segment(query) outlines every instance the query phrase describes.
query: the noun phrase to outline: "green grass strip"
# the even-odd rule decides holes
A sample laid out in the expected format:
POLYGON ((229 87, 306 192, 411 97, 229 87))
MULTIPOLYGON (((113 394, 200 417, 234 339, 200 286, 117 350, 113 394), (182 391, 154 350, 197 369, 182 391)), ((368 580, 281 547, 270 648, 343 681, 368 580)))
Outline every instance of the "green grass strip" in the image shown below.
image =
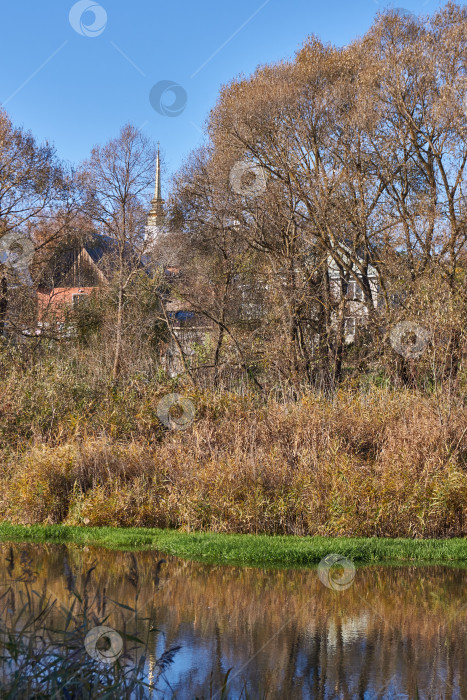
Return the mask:
POLYGON ((378 538, 314 537, 223 534, 205 532, 185 533, 176 530, 145 528, 81 527, 58 525, 35 525, 27 526, 2 523, 0 527, 0 541, 15 541, 43 543, 71 543, 79 545, 90 545, 122 550, 151 549, 184 558, 214 564, 227 564, 276 568, 292 568, 316 565, 324 556, 332 552, 348 557, 357 564, 380 563, 431 563, 467 565, 467 538, 428 540, 378 538))

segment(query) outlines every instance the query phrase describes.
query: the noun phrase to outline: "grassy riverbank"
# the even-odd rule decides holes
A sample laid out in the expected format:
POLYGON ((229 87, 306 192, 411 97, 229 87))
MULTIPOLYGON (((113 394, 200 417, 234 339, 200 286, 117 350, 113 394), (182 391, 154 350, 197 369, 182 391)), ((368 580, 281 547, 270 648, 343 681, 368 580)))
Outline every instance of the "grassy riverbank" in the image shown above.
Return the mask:
POLYGON ((0 541, 26 541, 40 543, 73 543, 81 545, 95 545, 116 549, 156 549, 165 553, 214 564, 237 564, 253 566, 280 567, 310 566, 318 563, 327 553, 337 553, 352 559, 356 564, 375 563, 467 563, 467 540, 458 538, 446 540, 420 540, 373 538, 362 538, 232 535, 213 533, 186 533, 173 530, 146 528, 77 527, 60 525, 42 526, 36 525, 26 526, 1 523, 0 528, 0 541))

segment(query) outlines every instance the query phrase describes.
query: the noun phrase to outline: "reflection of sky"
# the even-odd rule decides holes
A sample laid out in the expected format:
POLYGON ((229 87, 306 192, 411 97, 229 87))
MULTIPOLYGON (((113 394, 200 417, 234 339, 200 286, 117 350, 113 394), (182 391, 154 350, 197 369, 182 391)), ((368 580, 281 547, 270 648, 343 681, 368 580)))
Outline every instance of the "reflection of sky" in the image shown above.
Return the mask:
MULTIPOLYGON (((180 692, 189 688, 192 694, 196 691, 201 692, 206 690, 206 681, 214 669, 219 670, 216 655, 216 640, 204 638, 194 630, 192 623, 186 623, 180 626, 177 636, 170 639, 170 646, 182 645, 180 649, 175 656, 173 663, 165 673, 164 678, 171 688, 180 692)), ((238 655, 223 652, 220 662, 220 675, 225 675, 229 669, 238 668, 239 662, 238 655)), ((156 647, 156 655, 159 659, 169 646, 165 633, 159 637, 156 647)), ((232 692, 240 694, 243 683, 241 676, 234 678, 229 686, 232 692)), ((159 684, 162 691, 165 685, 163 679, 159 684)), ((260 674, 260 669, 255 666, 255 672, 260 674)), ((165 631, 163 626, 160 626, 161 632, 165 631)))
MULTIPOLYGON (((376 698, 408 700, 411 696, 402 690, 407 674, 407 662, 403 643, 399 642, 401 652, 387 672, 387 678, 381 678, 379 673, 373 678, 367 678, 367 690, 360 689, 363 666, 367 657, 372 660, 367 674, 372 677, 374 668, 383 669, 386 661, 372 639, 370 625, 378 618, 368 611, 354 617, 339 620, 339 628, 333 620, 329 619, 324 630, 317 625, 308 625, 298 650, 293 677, 288 679, 284 668, 275 668, 275 686, 280 694, 267 696, 272 698, 303 699, 321 696, 325 698, 342 697, 332 694, 332 688, 336 688, 340 665, 345 674, 345 684, 351 697, 357 697, 356 693, 365 700, 372 700, 376 698), (329 667, 325 673, 326 681, 324 694, 320 693, 319 681, 322 677, 321 658, 319 654, 319 645, 326 649, 326 663, 329 667), (282 695, 281 686, 287 694, 282 695)), ((266 687, 274 662, 271 658, 273 647, 263 649, 255 657, 235 639, 230 639, 228 648, 223 647, 219 657, 215 639, 206 639, 187 621, 179 627, 177 636, 171 638, 169 645, 165 634, 160 635, 156 648, 156 657, 160 657, 169 646, 181 645, 172 664, 158 685, 159 690, 170 689, 182 694, 190 689, 190 697, 206 690, 206 681, 214 670, 221 672, 216 677, 221 678, 231 669, 229 684, 230 698, 240 697, 244 687, 244 680, 248 677, 248 690, 254 697, 266 687)), ((442 686, 446 687, 446 668, 443 662, 439 667, 439 677, 442 686)), ((426 678, 433 673, 432 660, 427 654, 425 661, 426 678)), ((461 698, 458 682, 452 684, 452 700, 461 698)), ((252 628, 248 632, 253 636, 259 631, 252 628)), ((228 628, 224 627, 223 642, 228 628)), ((398 638, 395 630, 394 641, 398 638)))
MULTIPOLYGON (((211 669, 211 654, 210 643, 206 641, 202 642, 196 641, 188 635, 181 635, 180 640, 176 640, 176 643, 180 643, 183 647, 177 652, 173 663, 165 674, 165 678, 173 689, 182 689, 198 687, 202 688, 205 680, 209 676, 211 669)), ((158 659, 164 651, 164 643, 158 644, 157 653, 158 659)), ((165 688, 163 679, 160 685, 161 689, 165 688)))

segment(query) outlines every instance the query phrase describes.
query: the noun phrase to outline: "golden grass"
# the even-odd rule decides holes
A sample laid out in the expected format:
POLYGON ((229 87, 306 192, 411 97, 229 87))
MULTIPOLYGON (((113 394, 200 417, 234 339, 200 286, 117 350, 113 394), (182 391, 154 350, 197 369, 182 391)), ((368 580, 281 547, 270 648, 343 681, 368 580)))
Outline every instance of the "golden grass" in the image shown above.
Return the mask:
POLYGON ((155 428, 152 441, 147 419, 160 399, 160 391, 147 389, 135 414, 119 417, 133 426, 139 420, 143 428, 128 430, 125 438, 91 428, 91 422, 81 421, 78 434, 65 426, 45 445, 30 439, 28 446, 9 454, 1 475, 0 511, 3 518, 18 523, 56 523, 125 526, 170 527, 221 532, 406 537, 442 537, 466 535, 467 473, 466 409, 462 402, 406 390, 373 389, 367 394, 341 389, 332 401, 311 393, 295 404, 259 403, 257 397, 192 393, 198 416, 186 431, 168 431, 161 437, 160 425, 155 428))

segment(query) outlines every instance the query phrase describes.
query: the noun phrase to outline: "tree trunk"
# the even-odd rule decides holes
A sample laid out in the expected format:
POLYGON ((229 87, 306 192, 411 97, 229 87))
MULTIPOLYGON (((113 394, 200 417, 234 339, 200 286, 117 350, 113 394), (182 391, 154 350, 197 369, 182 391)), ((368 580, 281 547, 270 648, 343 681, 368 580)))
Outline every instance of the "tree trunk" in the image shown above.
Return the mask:
POLYGON ((8 305, 8 287, 6 277, 2 276, 0 284, 0 336, 3 336, 5 333, 5 327, 6 317, 8 305))
POLYGON ((112 373, 113 382, 117 380, 120 370, 121 357, 122 335, 123 311, 124 291, 122 286, 120 286, 118 294, 118 304, 116 328, 116 335, 115 348, 114 361, 112 373))
POLYGON ((219 328, 218 338, 215 352, 214 361, 214 368, 213 384, 214 388, 217 388, 219 384, 219 367, 220 355, 222 347, 224 336, 224 329, 221 325, 219 328))

